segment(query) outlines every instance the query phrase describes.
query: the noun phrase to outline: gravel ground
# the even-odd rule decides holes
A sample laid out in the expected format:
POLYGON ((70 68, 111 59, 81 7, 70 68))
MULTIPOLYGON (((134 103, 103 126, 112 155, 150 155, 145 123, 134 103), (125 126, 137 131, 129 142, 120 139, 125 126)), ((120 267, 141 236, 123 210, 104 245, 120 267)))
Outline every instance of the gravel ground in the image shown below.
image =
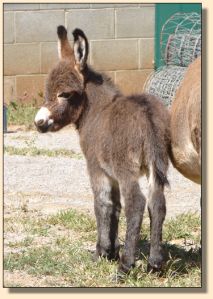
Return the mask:
MULTIPOLYGON (((61 157, 31 156, 13 156, 4 154, 4 196, 5 214, 9 214, 18 207, 23 206, 30 210, 36 210, 43 214, 49 214, 58 212, 60 210, 70 208, 77 208, 93 214, 93 199, 86 167, 86 163, 84 159, 78 159, 61 157)), ((52 150, 57 149, 71 149, 77 153, 81 153, 78 141, 78 136, 76 131, 70 127, 55 133, 40 134, 35 131, 23 132, 12 132, 4 134, 4 146, 12 146, 22 148, 35 146, 39 148, 52 150)), ((200 186, 186 179, 170 165, 168 177, 171 187, 166 189, 167 211, 167 218, 173 217, 181 213, 192 211, 200 211, 200 204, 201 190, 200 186)), ((147 182, 145 178, 141 178, 140 183, 141 187, 145 195, 147 194, 147 182)))

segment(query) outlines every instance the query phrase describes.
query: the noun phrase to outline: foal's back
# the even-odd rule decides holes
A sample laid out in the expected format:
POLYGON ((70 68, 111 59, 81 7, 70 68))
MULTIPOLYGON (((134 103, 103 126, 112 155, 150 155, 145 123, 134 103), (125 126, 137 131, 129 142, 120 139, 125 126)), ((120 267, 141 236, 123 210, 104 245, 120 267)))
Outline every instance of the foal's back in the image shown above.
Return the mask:
POLYGON ((170 139, 169 122, 169 115, 167 110, 161 102, 152 95, 144 94, 125 97, 119 95, 111 100, 108 104, 104 104, 101 110, 99 105, 97 113, 94 111, 88 119, 85 132, 82 139, 83 152, 85 148, 85 154, 89 160, 96 160, 100 167, 105 169, 113 176, 119 176, 126 171, 130 174, 138 178, 142 174, 148 174, 150 169, 150 163, 154 163, 157 168, 165 175, 168 165, 168 151, 170 139))

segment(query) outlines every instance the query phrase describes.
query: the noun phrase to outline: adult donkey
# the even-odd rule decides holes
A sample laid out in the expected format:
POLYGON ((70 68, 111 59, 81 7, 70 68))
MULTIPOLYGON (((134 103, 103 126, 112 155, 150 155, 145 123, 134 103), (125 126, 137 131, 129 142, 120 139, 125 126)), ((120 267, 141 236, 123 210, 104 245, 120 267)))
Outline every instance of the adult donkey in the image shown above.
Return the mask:
POLYGON ((47 80, 44 105, 38 112, 35 118, 35 124, 40 132, 56 131, 68 124, 74 123, 79 133, 81 148, 86 158, 89 175, 94 196, 98 235, 95 257, 103 256, 109 259, 119 259, 118 225, 120 210, 121 210, 120 193, 123 197, 125 202, 125 211, 127 222, 125 245, 119 263, 119 271, 128 272, 135 262, 136 247, 139 236, 146 200, 140 189, 138 181, 139 177, 144 174, 149 178, 149 200, 148 207, 151 220, 151 241, 149 263, 149 267, 160 269, 163 259, 161 244, 162 238, 162 227, 166 212, 164 192, 164 187, 168 182, 166 177, 168 165, 168 148, 170 143, 169 116, 162 103, 153 96, 145 94, 136 96, 124 97, 108 78, 104 75, 94 71, 87 65, 88 49, 88 42, 84 33, 79 29, 73 30, 74 46, 72 50, 67 38, 67 31, 62 25, 57 28, 58 38, 58 46, 60 61, 50 73, 47 80))
POLYGON ((171 159, 173 164, 184 176, 193 181, 200 184, 201 182, 201 57, 198 57, 188 68, 179 88, 176 93, 171 109, 171 159))

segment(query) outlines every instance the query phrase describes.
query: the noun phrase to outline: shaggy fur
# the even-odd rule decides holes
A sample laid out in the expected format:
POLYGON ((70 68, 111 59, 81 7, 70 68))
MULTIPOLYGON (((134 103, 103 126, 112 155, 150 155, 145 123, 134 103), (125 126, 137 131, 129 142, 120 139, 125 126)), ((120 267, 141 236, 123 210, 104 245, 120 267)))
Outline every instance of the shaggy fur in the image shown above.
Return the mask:
MULTIPOLYGON (((86 159, 92 188, 94 195, 94 202, 98 236, 95 257, 104 256, 110 259, 119 259, 118 223, 121 208, 120 195, 124 197, 127 226, 125 245, 119 263, 119 271, 128 272, 135 262, 136 247, 139 237, 146 200, 139 187, 138 179, 145 174, 149 181, 149 198, 148 207, 151 220, 151 242, 149 263, 152 268, 160 269, 163 259, 161 246, 162 236, 162 227, 166 212, 164 192, 164 187, 167 183, 168 155, 168 150, 170 142, 169 117, 168 112, 160 101, 153 96, 146 94, 124 97, 121 93, 105 75, 95 72, 86 64, 85 59, 88 54, 88 42, 81 30, 74 30, 74 54, 64 57, 49 74, 46 85, 45 104, 51 114, 49 118, 54 122, 48 125, 47 121, 35 123, 41 132, 58 130, 69 123, 74 123, 79 133, 81 147, 86 159), (75 64, 73 65, 73 55, 75 60, 75 64)), ((60 28, 60 35, 64 37, 61 44, 62 52, 66 30, 60 28)))

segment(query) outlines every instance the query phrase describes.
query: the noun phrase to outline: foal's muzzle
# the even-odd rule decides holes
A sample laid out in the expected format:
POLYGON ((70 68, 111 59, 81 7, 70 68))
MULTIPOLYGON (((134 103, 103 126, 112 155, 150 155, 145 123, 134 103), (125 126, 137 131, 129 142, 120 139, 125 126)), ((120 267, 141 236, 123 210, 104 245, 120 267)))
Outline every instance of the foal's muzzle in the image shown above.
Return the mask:
POLYGON ((41 120, 37 122, 34 122, 35 125, 38 131, 42 133, 45 133, 50 129, 51 125, 47 124, 49 123, 42 120, 41 120))
POLYGON ((47 132, 51 128, 53 124, 53 120, 50 117, 50 112, 46 107, 42 107, 37 113, 35 117, 34 123, 36 127, 39 132, 43 133, 47 132))

